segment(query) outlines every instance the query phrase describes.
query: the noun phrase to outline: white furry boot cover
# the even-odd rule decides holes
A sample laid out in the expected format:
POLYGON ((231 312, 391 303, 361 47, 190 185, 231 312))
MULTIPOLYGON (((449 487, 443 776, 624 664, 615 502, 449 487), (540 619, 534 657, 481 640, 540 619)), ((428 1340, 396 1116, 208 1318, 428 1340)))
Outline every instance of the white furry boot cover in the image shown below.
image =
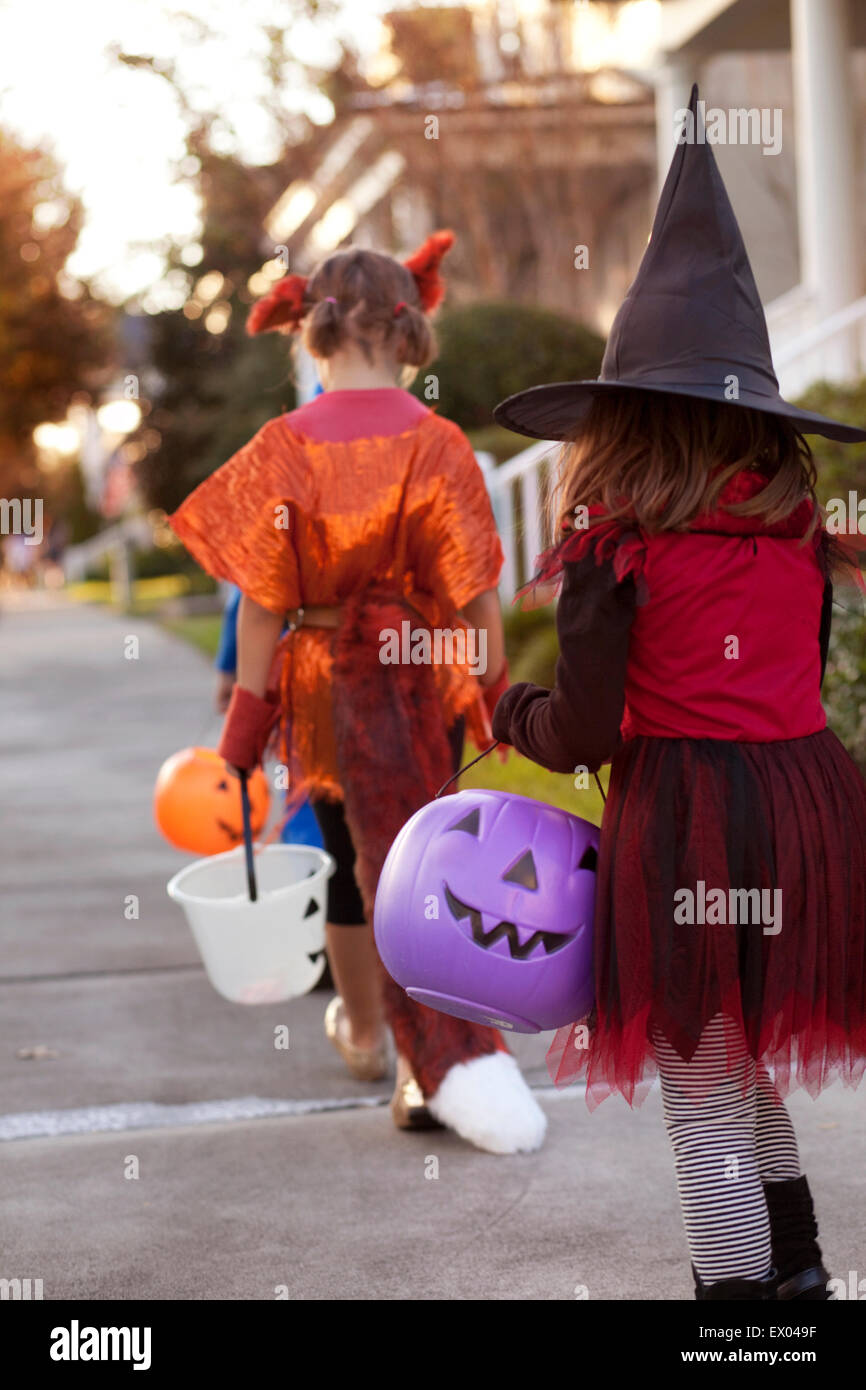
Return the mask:
POLYGON ((547 1125, 546 1118, 526 1082, 514 1057, 504 1050, 454 1065, 444 1078, 435 1095, 427 1101, 427 1107, 434 1118, 480 1149, 499 1154, 511 1154, 536 1151, 543 1143, 547 1125))

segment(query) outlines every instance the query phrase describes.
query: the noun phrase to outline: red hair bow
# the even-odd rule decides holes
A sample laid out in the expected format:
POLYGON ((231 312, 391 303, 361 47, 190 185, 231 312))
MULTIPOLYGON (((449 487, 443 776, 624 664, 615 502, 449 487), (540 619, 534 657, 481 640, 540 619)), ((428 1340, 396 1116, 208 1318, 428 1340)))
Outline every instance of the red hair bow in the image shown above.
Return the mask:
MULTIPOLYGON (((309 307, 304 303, 308 277, 291 273, 278 282, 268 294, 254 304, 247 319, 246 328, 248 334, 254 335, 283 328, 295 330, 309 307)), ((422 309, 429 313, 438 306, 444 296, 445 286, 439 271, 441 261, 454 242, 455 236, 451 230, 440 230, 431 234, 420 247, 403 262, 412 275, 416 285, 422 309)))
POLYGON ((438 269, 444 256, 454 243, 455 235, 452 230, 440 230, 431 234, 420 247, 404 261, 404 266, 411 272, 416 284, 422 309, 429 313, 438 306, 444 296, 445 286, 438 269))
POLYGON ((305 312, 304 297, 308 281, 307 277, 291 273, 278 282, 270 292, 253 305, 246 322, 246 331, 250 336, 287 327, 294 331, 305 312))

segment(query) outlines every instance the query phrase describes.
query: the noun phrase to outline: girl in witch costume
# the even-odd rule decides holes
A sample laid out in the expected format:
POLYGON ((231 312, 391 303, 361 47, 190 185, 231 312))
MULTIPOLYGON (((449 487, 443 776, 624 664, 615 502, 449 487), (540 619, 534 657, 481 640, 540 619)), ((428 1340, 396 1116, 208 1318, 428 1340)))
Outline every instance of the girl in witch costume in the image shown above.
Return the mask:
POLYGON ((499 422, 524 434, 564 440, 559 492, 562 538, 541 560, 537 584, 562 587, 556 614, 561 650, 553 692, 523 683, 505 692, 494 713, 493 734, 549 768, 563 772, 612 762, 598 864, 594 1014, 579 1027, 559 1030, 548 1057, 558 1085, 584 1072, 590 1109, 615 1089, 638 1104, 658 1073, 699 1299, 828 1299, 812 1201, 783 1097, 796 1084, 814 1094, 835 1077, 856 1085, 866 1067, 866 783, 826 723, 819 692, 827 654, 833 573, 844 561, 821 522, 807 432, 845 441, 866 440, 866 432, 797 409, 780 398, 764 318, 742 239, 709 144, 683 143, 676 152, 642 265, 613 326, 598 381, 541 386, 511 397, 496 409, 499 422))
POLYGON ((435 1012, 411 1000, 382 970, 375 950, 371 916, 379 872, 399 828, 458 768, 465 727, 480 745, 490 741, 489 713, 507 681, 497 584, 503 557, 481 473, 465 435, 401 388, 398 381, 435 356, 428 316, 444 294, 438 266, 454 235, 438 231, 405 264, 369 250, 351 249, 328 257, 309 278, 289 274, 250 313, 248 332, 302 331, 326 390, 311 402, 267 423, 235 456, 195 490, 170 520, 176 532, 206 571, 237 584, 243 593, 238 624, 238 671, 219 749, 230 765, 247 770, 261 761, 276 723, 294 802, 309 796, 336 871, 329 885, 327 948, 338 995, 326 1011, 325 1032, 357 1079, 377 1080, 387 1072, 386 1022, 394 1035, 399 1064, 392 1113, 399 1128, 448 1125, 479 1147, 502 1153, 536 1149, 544 1136, 545 1119, 498 1032, 435 1012), (465 664, 386 663, 381 657, 386 634, 409 631, 418 651, 434 629, 487 632, 487 665, 477 675, 465 664))

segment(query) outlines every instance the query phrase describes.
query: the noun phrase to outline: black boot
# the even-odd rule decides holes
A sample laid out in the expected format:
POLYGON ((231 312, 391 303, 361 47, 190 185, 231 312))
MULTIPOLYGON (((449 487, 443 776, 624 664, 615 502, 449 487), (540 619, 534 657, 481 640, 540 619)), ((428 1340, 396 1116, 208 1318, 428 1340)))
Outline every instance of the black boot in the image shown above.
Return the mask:
POLYGON ((778 1283, 776 1296, 779 1300, 830 1301, 827 1285, 830 1277, 823 1265, 813 1204, 806 1176, 763 1184, 770 1223, 773 1260, 778 1273, 778 1283))
POLYGON ((699 1301, 729 1300, 734 1301, 760 1301, 776 1299, 776 1272, 774 1268, 764 1279, 734 1278, 715 1282, 704 1286, 693 1264, 692 1271, 695 1283, 695 1298, 699 1301))

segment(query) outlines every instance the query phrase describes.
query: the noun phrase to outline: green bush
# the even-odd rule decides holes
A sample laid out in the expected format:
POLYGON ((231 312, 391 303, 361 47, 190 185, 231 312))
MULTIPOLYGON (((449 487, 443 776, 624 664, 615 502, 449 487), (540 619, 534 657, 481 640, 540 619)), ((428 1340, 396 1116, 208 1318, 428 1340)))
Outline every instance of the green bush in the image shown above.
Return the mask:
MULTIPOLYGON (((866 772, 866 607, 862 596, 854 587, 840 587, 836 591, 828 666, 822 696, 830 726, 866 772)), ((818 473, 818 496, 825 506, 832 496, 847 499, 849 490, 854 490, 862 501, 866 487, 866 443, 844 444, 817 436, 809 438, 818 473)), ((866 427, 866 382, 865 378, 859 382, 843 385, 822 382, 812 387, 798 403, 803 407, 860 427, 866 427)))
POLYGON ((180 574, 196 579, 202 574, 201 569, 182 545, 178 543, 168 546, 152 547, 145 549, 135 549, 132 561, 134 576, 139 579, 148 579, 180 574))
MULTIPOLYGON (((135 580, 146 580, 178 575, 185 576, 188 582, 185 591, 195 594, 215 592, 216 582, 201 569, 180 543, 166 547, 134 548, 131 559, 132 574, 135 580)), ((112 576, 111 557, 105 556, 88 567, 84 577, 86 581, 108 581, 112 576)))
POLYGON ((513 608, 504 617, 506 646, 511 682, 528 681, 551 688, 554 682, 555 666, 559 648, 555 624, 555 605, 551 603, 525 613, 513 608))
POLYGON ((106 583, 110 581, 111 575, 109 559, 106 556, 101 559, 88 566, 83 576, 84 582, 91 582, 106 583))
POLYGON ((541 383, 596 377, 605 345, 595 332, 571 318, 543 309, 510 302, 482 302, 444 311, 436 323, 440 350, 436 362, 419 373, 414 389, 423 400, 425 378, 432 373, 439 379, 439 411, 467 431, 491 425, 493 407, 507 395, 541 383))
POLYGON ((851 589, 839 592, 834 608, 828 661, 822 695, 830 726, 862 769, 866 772, 866 629, 862 600, 858 594, 853 601, 859 603, 859 608, 850 607, 851 589))
MULTIPOLYGON (((818 494, 824 504, 832 496, 846 495, 849 489, 860 489, 861 495, 866 484, 866 442, 857 444, 845 444, 818 436, 810 436, 809 441, 818 470, 818 494)), ((866 378, 856 383, 844 385, 821 383, 815 385, 796 403, 806 409, 818 412, 860 428, 866 428, 866 378)))
POLYGON ((470 429, 466 433, 475 452, 486 452, 492 454, 498 463, 503 463, 530 445, 530 440, 496 424, 492 424, 476 429, 470 429))

